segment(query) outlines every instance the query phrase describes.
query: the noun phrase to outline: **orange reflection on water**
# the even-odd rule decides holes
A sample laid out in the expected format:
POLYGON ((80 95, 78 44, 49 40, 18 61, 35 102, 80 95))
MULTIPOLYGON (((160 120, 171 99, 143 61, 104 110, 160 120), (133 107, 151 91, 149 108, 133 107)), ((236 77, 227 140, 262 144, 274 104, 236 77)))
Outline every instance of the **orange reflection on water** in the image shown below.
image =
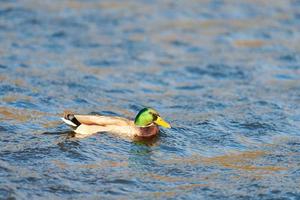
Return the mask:
POLYGON ((44 116, 48 116, 50 114, 38 111, 26 109, 19 109, 7 107, 0 107, 0 119, 3 120, 14 120, 18 122, 25 122, 31 120, 37 119, 44 116))
POLYGON ((31 101, 32 99, 32 97, 19 94, 14 94, 12 95, 7 95, 2 98, 3 101, 6 102, 13 102, 18 100, 31 101))
POLYGON ((97 163, 91 164, 79 164, 71 165, 66 163, 59 160, 53 160, 52 163, 53 163, 58 167, 62 169, 70 169, 74 168, 79 169, 77 168, 94 169, 102 169, 118 167, 128 167, 128 162, 126 161, 122 161, 118 162, 114 161, 102 161, 97 163))
POLYGON ((267 44, 265 43, 267 42, 260 40, 236 40, 235 42, 234 40, 234 45, 238 47, 243 47, 256 48, 261 47, 267 44))
POLYGON ((264 156, 268 155, 271 153, 264 151, 247 151, 249 152, 233 153, 220 156, 210 157, 206 157, 195 155, 188 158, 178 158, 176 157, 170 160, 161 161, 165 164, 179 164, 183 163, 189 165, 218 165, 227 168, 236 169, 246 171, 256 171, 260 170, 267 171, 274 171, 287 170, 287 168, 286 167, 276 166, 266 166, 262 163, 261 162, 263 161, 257 160, 264 156))
POLYGON ((236 169, 249 171, 250 170, 258 170, 273 171, 286 170, 286 168, 285 167, 275 166, 258 166, 247 164, 250 162, 254 160, 264 156, 268 154, 267 152, 263 151, 254 151, 252 152, 246 152, 234 154, 231 154, 209 158, 205 158, 203 161, 208 164, 216 164, 228 168, 236 169))

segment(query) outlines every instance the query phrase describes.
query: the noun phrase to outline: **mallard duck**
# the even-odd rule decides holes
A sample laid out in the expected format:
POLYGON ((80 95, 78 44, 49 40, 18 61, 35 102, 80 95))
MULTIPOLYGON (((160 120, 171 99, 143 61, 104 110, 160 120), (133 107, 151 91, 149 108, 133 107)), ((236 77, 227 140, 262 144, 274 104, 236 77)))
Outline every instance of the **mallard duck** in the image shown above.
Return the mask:
POLYGON ((75 133, 75 137, 82 138, 89 136, 96 133, 105 132, 109 132, 117 135, 123 137, 134 139, 136 138, 141 139, 153 138, 155 136, 159 133, 159 126, 167 128, 171 128, 170 124, 163 119, 155 109, 149 108, 143 108, 137 115, 134 121, 125 118, 113 116, 91 115, 82 115, 78 114, 66 113, 62 119, 65 123, 73 127, 75 133))

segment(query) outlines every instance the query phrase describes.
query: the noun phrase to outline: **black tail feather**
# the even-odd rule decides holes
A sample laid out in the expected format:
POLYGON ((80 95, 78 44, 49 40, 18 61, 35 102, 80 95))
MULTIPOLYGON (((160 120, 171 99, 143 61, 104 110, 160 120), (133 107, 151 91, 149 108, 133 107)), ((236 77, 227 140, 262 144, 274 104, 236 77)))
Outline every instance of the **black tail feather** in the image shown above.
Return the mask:
POLYGON ((75 118, 74 114, 67 114, 66 116, 65 114, 65 119, 69 120, 78 126, 82 124, 75 118))

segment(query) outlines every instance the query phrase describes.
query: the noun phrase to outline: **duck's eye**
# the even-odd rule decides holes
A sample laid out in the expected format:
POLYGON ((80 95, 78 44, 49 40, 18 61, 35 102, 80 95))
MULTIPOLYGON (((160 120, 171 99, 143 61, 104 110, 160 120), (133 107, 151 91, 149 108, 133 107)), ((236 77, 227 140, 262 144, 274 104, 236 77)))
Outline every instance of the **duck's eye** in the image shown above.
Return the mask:
POLYGON ((153 121, 156 121, 158 117, 158 115, 154 113, 152 113, 153 119, 153 121))

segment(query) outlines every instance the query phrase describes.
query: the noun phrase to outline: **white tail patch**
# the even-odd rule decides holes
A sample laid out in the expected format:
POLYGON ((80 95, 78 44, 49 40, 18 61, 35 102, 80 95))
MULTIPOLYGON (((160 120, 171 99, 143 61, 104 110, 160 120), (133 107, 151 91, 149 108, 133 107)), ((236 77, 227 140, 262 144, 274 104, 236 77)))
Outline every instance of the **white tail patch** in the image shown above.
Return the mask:
POLYGON ((65 123, 71 126, 77 127, 78 126, 71 121, 64 118, 61 118, 65 123))

